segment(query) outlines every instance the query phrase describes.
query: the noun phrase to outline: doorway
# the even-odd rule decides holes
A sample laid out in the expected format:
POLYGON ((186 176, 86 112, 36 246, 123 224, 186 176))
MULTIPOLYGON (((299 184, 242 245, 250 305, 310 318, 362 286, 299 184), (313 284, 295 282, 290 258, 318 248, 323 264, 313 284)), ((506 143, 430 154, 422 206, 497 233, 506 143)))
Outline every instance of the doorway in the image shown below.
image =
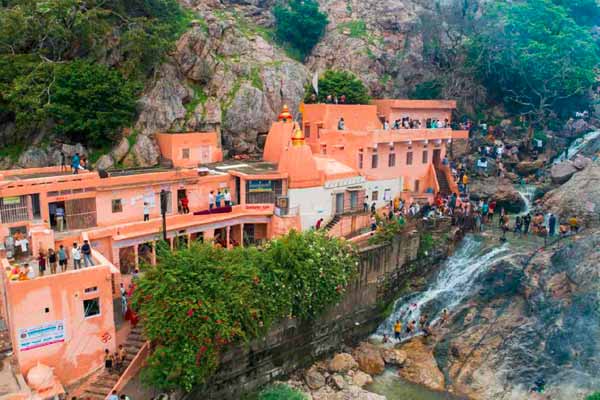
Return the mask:
POLYGON ((31 194, 31 198, 32 214, 34 220, 40 220, 41 218, 41 214, 40 195, 38 194, 31 194))
POLYGON ((433 162, 434 166, 439 166, 441 159, 441 149, 434 149, 433 152, 433 162))
POLYGON ((48 203, 49 205, 49 213, 50 225, 52 229, 59 232, 67 229, 67 223, 65 213, 65 201, 60 201, 58 202, 52 202, 48 203))
POLYGON ((344 193, 338 193, 336 194, 335 195, 335 214, 339 215, 343 213, 344 211, 344 193))
POLYGON ((186 197, 187 197, 186 190, 187 189, 178 189, 177 192, 177 201, 178 213, 183 213, 182 204, 182 199, 186 197))

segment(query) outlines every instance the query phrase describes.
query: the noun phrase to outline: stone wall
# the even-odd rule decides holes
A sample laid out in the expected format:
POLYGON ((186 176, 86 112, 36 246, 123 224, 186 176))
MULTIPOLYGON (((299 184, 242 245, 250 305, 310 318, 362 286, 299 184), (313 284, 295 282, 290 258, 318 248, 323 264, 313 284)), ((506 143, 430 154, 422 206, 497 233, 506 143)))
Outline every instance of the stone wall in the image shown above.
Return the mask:
POLYGON ((407 232, 397 237, 392 244, 367 247, 360 250, 360 263, 357 276, 343 300, 320 319, 309 322, 292 319, 274 326, 267 336, 244 345, 237 346, 223 355, 220 369, 209 383, 185 396, 185 400, 240 399, 242 395, 276 379, 282 379, 293 371, 308 366, 317 359, 325 357, 340 349, 344 344, 352 345, 365 338, 372 333, 385 317, 384 311, 389 303, 397 298, 399 293, 416 278, 428 275, 444 260, 453 247, 453 241, 448 239, 451 228, 448 221, 442 221, 427 230, 434 236, 435 250, 426 255, 419 255, 421 234, 415 230, 407 232))

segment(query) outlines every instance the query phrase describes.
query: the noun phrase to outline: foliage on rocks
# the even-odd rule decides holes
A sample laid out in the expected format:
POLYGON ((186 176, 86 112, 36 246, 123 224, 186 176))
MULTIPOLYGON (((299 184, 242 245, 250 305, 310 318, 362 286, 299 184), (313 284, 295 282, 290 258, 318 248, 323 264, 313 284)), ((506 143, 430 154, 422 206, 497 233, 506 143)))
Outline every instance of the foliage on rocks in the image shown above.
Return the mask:
POLYGON ((111 129, 111 134, 118 133, 118 129, 131 123, 135 114, 130 112, 131 107, 109 96, 110 101, 103 102, 106 91, 98 81, 106 77, 106 84, 116 85, 113 91, 132 97, 128 102, 134 102, 138 94, 132 88, 141 86, 173 44, 187 23, 187 16, 175 0, 48 0, 9 0, 0 3, 0 122, 15 121, 18 134, 14 142, 24 142, 40 129, 55 126, 55 133, 67 139, 75 131, 92 145, 103 145, 95 143, 95 138, 111 139, 105 135, 107 129, 111 129), (68 100, 69 105, 86 104, 80 111, 76 107, 66 110, 60 100, 68 100), (87 123, 91 113, 109 121, 94 120, 87 123), (63 118, 71 120, 70 126, 62 126, 63 118), (98 77, 95 82, 90 73, 98 77))
POLYGON ((375 245, 380 244, 384 244, 391 243, 394 237, 398 235, 404 230, 405 226, 405 221, 403 217, 398 218, 394 217, 394 219, 390 221, 378 221, 378 226, 373 236, 369 238, 369 244, 375 245))
POLYGON ((329 238, 325 234, 316 232, 299 233, 293 231, 284 237, 271 241, 261 249, 253 248, 219 249, 206 244, 172 252, 159 248, 158 266, 149 268, 141 280, 134 299, 134 306, 139 308, 146 335, 155 345, 143 375, 145 380, 154 386, 164 389, 182 388, 189 391, 194 386, 205 382, 217 369, 222 348, 230 343, 245 342, 263 335, 274 322, 287 318, 314 319, 328 307, 339 301, 356 268, 357 262, 355 253, 351 246, 342 240, 329 238))
POLYGON ((266 388, 261 391, 258 396, 258 400, 306 400, 307 398, 304 394, 293 388, 287 385, 283 384, 277 384, 266 388))
MULTIPOLYGON (((343 94, 346 98, 346 104, 368 104, 370 101, 368 90, 364 84, 359 78, 349 71, 327 70, 318 78, 318 86, 319 90, 318 99, 319 102, 325 102, 328 95, 337 96, 339 99, 343 94)), ((305 102, 311 102, 311 97, 314 92, 313 88, 309 85, 306 89, 305 98, 305 102)))
POLYGON ((300 54, 301 58, 305 58, 311 51, 325 33, 325 29, 329 21, 326 14, 320 11, 319 4, 316 0, 287 0, 280 2, 273 10, 273 14, 276 22, 275 31, 276 36, 279 41, 284 44, 289 44, 295 48, 300 54))

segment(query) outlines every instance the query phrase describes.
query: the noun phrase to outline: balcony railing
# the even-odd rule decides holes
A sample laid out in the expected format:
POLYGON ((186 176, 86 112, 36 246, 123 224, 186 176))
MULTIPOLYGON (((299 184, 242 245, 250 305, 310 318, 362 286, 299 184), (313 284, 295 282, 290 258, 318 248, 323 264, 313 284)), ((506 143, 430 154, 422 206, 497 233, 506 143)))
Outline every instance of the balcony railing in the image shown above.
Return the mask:
POLYGON ((299 214, 299 206, 289 207, 277 207, 277 205, 274 209, 274 213, 276 216, 285 217, 291 217, 298 216, 299 214))

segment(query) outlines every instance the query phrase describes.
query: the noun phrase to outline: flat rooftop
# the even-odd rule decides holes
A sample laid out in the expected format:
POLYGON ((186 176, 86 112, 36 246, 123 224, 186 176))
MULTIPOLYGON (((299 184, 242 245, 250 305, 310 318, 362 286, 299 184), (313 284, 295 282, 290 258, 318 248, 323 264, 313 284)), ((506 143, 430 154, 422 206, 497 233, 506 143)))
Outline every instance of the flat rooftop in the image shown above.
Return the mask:
POLYGON ((204 165, 204 167, 222 172, 228 172, 233 171, 248 175, 261 175, 278 173, 277 165, 269 162, 248 160, 227 160, 217 163, 204 165))
POLYGON ((52 177, 61 176, 66 176, 73 175, 69 167, 69 171, 58 172, 54 171, 44 172, 30 173, 26 173, 21 175, 17 174, 5 177, 5 180, 10 181, 15 181, 32 179, 52 177))

